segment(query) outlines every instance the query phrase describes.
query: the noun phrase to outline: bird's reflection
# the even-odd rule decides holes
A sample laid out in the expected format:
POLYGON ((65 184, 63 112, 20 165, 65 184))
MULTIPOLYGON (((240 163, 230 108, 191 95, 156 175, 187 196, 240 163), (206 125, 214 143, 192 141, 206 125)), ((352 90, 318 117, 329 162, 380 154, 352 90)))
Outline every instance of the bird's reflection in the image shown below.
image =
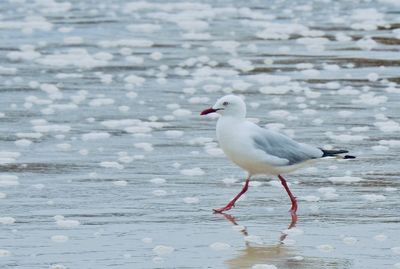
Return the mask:
MULTIPOLYGON (((280 268, 316 268, 310 262, 310 260, 306 261, 305 262, 301 256, 296 256, 296 248, 288 246, 283 243, 288 234, 282 233, 277 243, 270 245, 257 245, 255 246, 251 243, 246 241, 246 247, 235 257, 226 261, 228 268, 236 269, 245 268, 250 268, 256 264, 273 264, 280 268)), ((239 225, 234 216, 224 213, 220 213, 224 218, 234 225, 240 226, 239 225)), ((287 229, 291 229, 295 227, 297 222, 297 215, 292 214, 290 223, 287 229)), ((250 235, 245 225, 240 232, 246 237, 250 235)))
MULTIPOLYGON (((245 247, 234 257, 225 261, 227 268, 234 269, 248 269, 257 264, 270 264, 274 265, 278 268, 297 269, 310 269, 333 268, 346 268, 347 261, 338 259, 325 259, 317 257, 306 257, 300 256, 300 252, 299 247, 287 245, 285 239, 287 239, 288 233, 282 233, 276 243, 267 245, 265 244, 259 245, 255 245, 245 240, 245 247)), ((241 226, 232 215, 221 213, 221 215, 233 225, 243 227, 240 231, 245 238, 251 235, 245 226, 241 226)), ((297 223, 297 216, 293 213, 291 216, 291 221, 288 227, 289 230, 295 227, 297 223)))
MULTIPOLYGON (((291 213, 291 221, 287 229, 289 230, 295 227, 297 223, 298 218, 296 214, 297 213, 291 213)), ((233 225, 238 226, 238 224, 234 216, 231 215, 226 213, 218 213, 226 217, 224 218, 233 224, 233 225)), ((282 233, 280 237, 280 244, 283 244, 283 242, 286 238, 288 234, 286 233, 282 233)), ((244 226, 242 227, 244 227, 241 231, 241 232, 244 236, 248 236, 247 228, 244 226)), ((246 241, 246 245, 249 245, 248 241, 247 243, 246 241)))

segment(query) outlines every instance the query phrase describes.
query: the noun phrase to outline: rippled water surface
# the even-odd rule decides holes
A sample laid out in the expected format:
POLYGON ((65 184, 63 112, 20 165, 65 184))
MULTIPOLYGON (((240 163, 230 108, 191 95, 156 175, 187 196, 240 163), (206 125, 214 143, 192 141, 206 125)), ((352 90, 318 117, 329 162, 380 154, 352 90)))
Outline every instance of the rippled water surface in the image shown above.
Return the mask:
POLYGON ((400 4, 397 0, 355 1, 198 1, 194 2, 142 1, 107 1, 3 0, 0 4, 0 252, 1 268, 279 268, 400 268, 399 204, 400 172, 400 108, 400 4), (215 117, 199 117, 199 111, 213 104, 218 97, 231 92, 245 97, 249 117, 263 126, 279 130, 300 141, 328 148, 346 148, 359 158, 350 161, 327 160, 287 176, 293 191, 299 199, 298 223, 288 231, 290 201, 275 177, 263 176, 254 178, 247 194, 228 215, 213 214, 211 209, 222 206, 240 190, 245 174, 224 157, 215 140, 215 117))

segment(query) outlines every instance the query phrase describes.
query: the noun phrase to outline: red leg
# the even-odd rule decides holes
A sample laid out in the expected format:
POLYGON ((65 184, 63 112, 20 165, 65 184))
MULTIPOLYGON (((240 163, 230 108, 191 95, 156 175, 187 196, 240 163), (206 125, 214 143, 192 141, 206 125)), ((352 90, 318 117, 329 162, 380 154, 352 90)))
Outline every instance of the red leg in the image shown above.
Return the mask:
POLYGON ((233 206, 234 208, 235 203, 248 189, 249 184, 250 176, 246 179, 245 184, 240 192, 224 207, 218 209, 214 209, 214 212, 217 213, 221 213, 225 211, 230 210, 233 206))
MULTIPOLYGON (((280 178, 281 183, 285 189, 289 196, 292 204, 290 211, 291 213, 295 215, 298 207, 297 204, 296 198, 291 192, 287 184, 285 179, 280 175, 278 175, 279 180, 280 178)), ((296 222, 297 220, 297 215, 296 217, 296 222)))

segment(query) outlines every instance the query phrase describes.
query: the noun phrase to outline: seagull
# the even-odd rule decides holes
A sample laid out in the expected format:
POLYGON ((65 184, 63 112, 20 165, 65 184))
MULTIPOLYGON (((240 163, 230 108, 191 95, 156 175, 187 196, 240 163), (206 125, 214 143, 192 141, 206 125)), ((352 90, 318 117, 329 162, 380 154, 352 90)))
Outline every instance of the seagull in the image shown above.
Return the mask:
POLYGON ((250 178, 255 175, 274 175, 278 177, 282 185, 285 189, 291 201, 291 206, 290 211, 293 218, 297 219, 296 213, 298 207, 296 198, 288 187, 286 180, 282 175, 296 170, 306 165, 326 157, 334 157, 346 159, 353 159, 356 157, 349 155, 342 156, 341 154, 349 153, 347 150, 327 150, 298 142, 280 133, 260 127, 254 123, 246 120, 246 104, 241 98, 235 95, 226 95, 219 99, 213 106, 202 111, 199 115, 206 115, 212 113, 218 113, 220 116, 217 122, 216 129, 216 134, 219 145, 227 157, 234 163, 249 173, 241 191, 225 206, 218 209, 214 209, 214 212, 219 213, 229 210, 234 207, 237 200, 248 190, 250 178))

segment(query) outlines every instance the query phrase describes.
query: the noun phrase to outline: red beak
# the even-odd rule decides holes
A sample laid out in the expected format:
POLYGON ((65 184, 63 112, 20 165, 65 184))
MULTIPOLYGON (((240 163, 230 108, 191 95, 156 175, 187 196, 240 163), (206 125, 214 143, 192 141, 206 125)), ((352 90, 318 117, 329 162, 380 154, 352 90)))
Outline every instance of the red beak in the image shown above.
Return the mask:
POLYGON ((206 115, 207 114, 216 112, 217 110, 212 108, 208 108, 204 110, 199 114, 202 115, 206 115))

